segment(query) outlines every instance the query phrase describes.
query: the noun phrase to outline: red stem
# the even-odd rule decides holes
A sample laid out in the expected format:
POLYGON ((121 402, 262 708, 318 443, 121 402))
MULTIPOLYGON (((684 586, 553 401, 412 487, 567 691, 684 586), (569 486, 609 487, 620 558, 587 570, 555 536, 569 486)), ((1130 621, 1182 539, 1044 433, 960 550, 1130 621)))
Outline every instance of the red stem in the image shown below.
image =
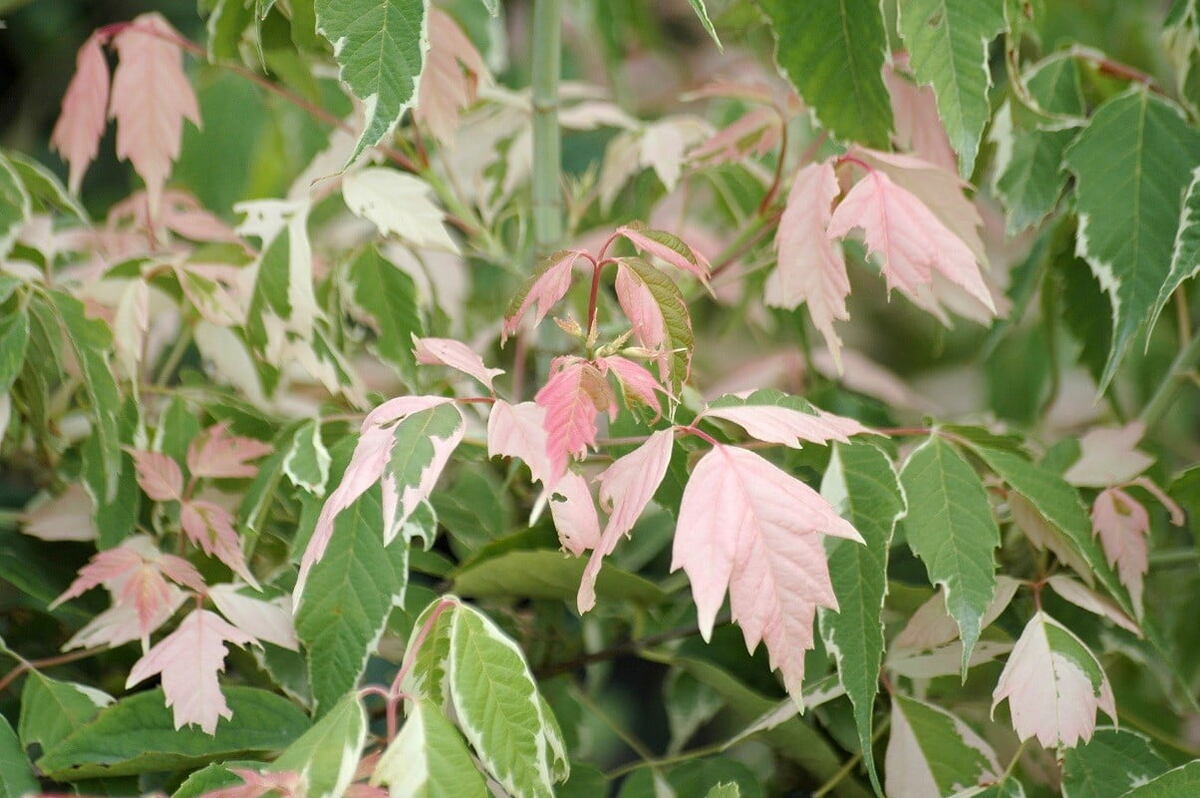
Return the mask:
POLYGON ((848 163, 854 164, 859 166, 868 172, 873 172, 874 170, 868 163, 854 156, 845 154, 838 157, 837 164, 848 163))
MULTIPOLYGON (((598 293, 601 276, 604 266, 611 262, 616 262, 609 258, 603 258, 598 261, 593 261, 594 265, 589 297, 587 331, 589 343, 593 335, 597 309, 598 293)), ((609 245, 606 242, 604 249, 609 245)))
POLYGON ((705 432, 694 426, 689 425, 676 427, 678 431, 684 434, 690 434, 700 438, 705 441, 714 446, 719 445, 719 442, 705 432))
POLYGON ((443 598, 434 608, 418 632, 388 691, 388 698, 386 710, 387 738, 390 743, 395 737, 397 722, 396 714, 398 703, 406 696, 400 688, 403 682, 421 648, 441 614, 455 602, 443 598))

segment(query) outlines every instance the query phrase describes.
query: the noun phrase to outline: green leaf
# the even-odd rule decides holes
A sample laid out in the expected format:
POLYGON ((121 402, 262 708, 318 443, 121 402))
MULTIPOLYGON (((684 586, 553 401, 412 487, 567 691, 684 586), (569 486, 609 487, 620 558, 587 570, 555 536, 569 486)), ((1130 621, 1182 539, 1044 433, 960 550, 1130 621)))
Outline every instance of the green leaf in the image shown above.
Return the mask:
POLYGON ((293 484, 317 496, 323 496, 329 475, 331 456, 321 440, 321 426, 319 420, 313 419, 303 423, 296 431, 282 463, 283 472, 293 484))
POLYGON ((370 246, 361 251, 349 267, 353 301, 367 316, 367 322, 376 332, 374 347, 379 356, 395 366, 401 377, 410 384, 416 384, 416 364, 411 341, 413 335, 420 337, 425 335, 417 300, 416 288, 412 277, 383 257, 374 246, 370 246))
POLYGON ((691 6, 705 30, 713 40, 719 50, 723 51, 723 47, 713 24, 709 16, 704 0, 689 0, 691 6))
POLYGON ((31 200, 12 162, 0 154, 0 258, 7 256, 11 249, 22 226, 31 213, 31 200))
POLYGON ((366 740, 367 718, 356 692, 350 691, 314 725, 287 748, 271 766, 272 771, 291 771, 302 774, 306 778, 308 798, 340 798, 351 781, 366 740))
MULTIPOLYGON (((1015 491, 1026 499, 1051 526, 1062 533, 1125 612, 1134 615, 1127 591, 1123 588, 1093 536, 1091 521, 1077 491, 1058 474, 1032 462, 1022 455, 981 446, 972 446, 974 450, 994 472, 1015 491)), ((1082 574, 1090 583, 1091 574, 1082 574)))
POLYGON ((738 784, 734 782, 724 782, 712 787, 706 795, 706 798, 741 798, 741 793, 738 784))
POLYGON ((889 793, 895 789, 891 782, 900 775, 891 771, 895 768, 903 771, 904 784, 915 787, 925 783, 929 795, 954 795, 965 787, 977 785, 987 779, 994 780, 1000 771, 994 754, 986 742, 955 715, 939 707, 909 697, 894 695, 892 701, 892 723, 887 756, 889 768, 889 793))
POLYGON ((354 95, 364 102, 365 118, 364 129, 349 160, 353 162, 365 148, 373 147, 391 133, 404 111, 412 103, 428 46, 426 31, 426 0, 317 0, 315 6, 318 31, 334 45, 334 58, 340 66, 340 77, 354 95))
POLYGON ((56 781, 128 775, 149 772, 194 768, 213 760, 253 752, 273 752, 284 748, 308 728, 308 720, 298 708, 285 698, 260 689, 228 685, 222 690, 233 714, 231 719, 220 721, 213 736, 191 726, 176 730, 171 710, 167 708, 161 689, 146 691, 118 701, 44 754, 37 763, 40 770, 56 781))
POLYGON ((993 596, 995 588, 995 550, 1000 544, 1000 536, 980 477, 950 443, 934 434, 910 456, 901 473, 901 481, 909 504, 904 526, 910 548, 924 562, 932 584, 943 586, 948 611, 958 626, 963 644, 962 674, 965 678, 971 651, 979 637, 982 617, 993 596))
POLYGON ((96 452, 103 467, 100 482, 89 482, 88 486, 98 503, 110 502, 116 497, 121 469, 121 444, 118 431, 118 414, 120 410, 120 396, 109 357, 113 344, 111 331, 103 321, 87 317, 82 302, 70 295, 57 290, 50 293, 55 314, 76 356, 93 419, 91 435, 95 438, 96 452))
POLYGON ((1135 732, 1103 727, 1097 729, 1089 742, 1066 750, 1063 754, 1063 794, 1069 798, 1118 798, 1139 784, 1144 784, 1167 770, 1169 765, 1156 751, 1148 738, 1135 732))
POLYGON ((24 307, 20 307, 17 311, 0 319, 0 394, 6 393, 18 376, 24 363, 30 334, 30 323, 28 314, 24 307))
POLYGON ((370 783, 392 786, 393 794, 424 798, 484 798, 490 794, 482 776, 475 766, 466 745, 458 731, 445 719, 438 708, 425 701, 417 701, 396 738, 387 748, 376 767, 370 783))
POLYGON ((814 111, 821 124, 841 139, 858 141, 877 148, 887 148, 893 121, 890 102, 882 76, 887 40, 880 4, 871 0, 766 0, 760 4, 771 23, 776 43, 775 62, 814 111))
POLYGON ((1200 270, 1200 167, 1196 167, 1193 171, 1184 196, 1181 214, 1171 257, 1170 270, 1156 300, 1153 321, 1174 291, 1182 282, 1195 276, 1200 270))
POLYGON ((1172 252, 1186 189, 1193 169, 1200 163, 1200 133, 1188 125, 1178 107, 1143 88, 1133 88, 1105 102, 1095 111, 1091 122, 1065 154, 1067 166, 1076 176, 1077 252, 1084 257, 1110 298, 1113 322, 1112 345, 1101 381, 1101 389, 1106 387, 1135 335, 1144 327, 1152 327, 1168 295, 1162 293, 1171 278, 1172 252))
POLYGON ((402 603, 407 580, 408 539, 402 535, 385 548, 383 542, 381 492, 376 485, 336 517, 332 536, 324 556, 312 567, 295 620, 297 635, 305 647, 312 691, 318 715, 327 711, 348 691, 356 686, 392 607, 402 603))
POLYGON ((454 607, 450 627, 450 651, 447 680, 458 723, 488 772, 515 797, 554 795, 554 782, 564 780, 569 774, 561 733, 553 716, 540 694, 520 648, 489 619, 470 605, 460 604, 454 607))
POLYGON ((72 197, 60 180, 50 169, 37 161, 21 153, 9 152, 6 156, 31 198, 41 205, 41 209, 47 211, 58 209, 74 215, 81 223, 88 224, 88 214, 76 198, 72 197))
POLYGON ((210 764, 191 773, 172 794, 170 798, 200 798, 210 792, 223 788, 242 784, 242 778, 231 772, 229 768, 239 768, 253 770, 260 770, 264 763, 245 760, 235 760, 210 764))
POLYGON ((899 28, 910 55, 910 65, 917 80, 923 84, 932 84, 937 100, 937 106, 951 144, 958 155, 960 175, 968 178, 973 171, 980 139, 990 114, 988 95, 991 80, 988 64, 988 49, 990 41, 1005 28, 1003 0, 899 0, 899 28))
POLYGON ((26 679, 21 698, 21 709, 18 730, 22 745, 27 748, 35 743, 41 746, 41 751, 47 751, 73 732, 90 721, 106 706, 112 703, 112 698, 103 692, 84 685, 50 679, 34 669, 26 679))
POLYGON ((208 57, 210 61, 241 60, 239 45, 247 28, 251 23, 253 18, 252 13, 243 0, 216 0, 207 20, 207 33, 208 57))
MULTIPOLYGON (((394 426, 390 453, 383 479, 393 481, 396 495, 401 496, 420 485, 428 470, 437 466, 439 457, 448 441, 457 443, 456 436, 461 436, 465 420, 457 406, 449 401, 411 414, 394 426)), ((433 534, 427 525, 418 525, 427 531, 422 534, 426 549, 433 543, 433 534)), ((431 518, 435 515, 426 502, 423 512, 431 518)), ((403 502, 397 502, 396 513, 403 513, 403 502)), ((394 519, 387 519, 385 530, 390 528, 394 519)), ((409 538, 414 534, 411 530, 405 533, 409 538)))
POLYGON ((432 601, 415 620, 412 629, 417 630, 427 630, 423 640, 419 640, 420 631, 415 632, 409 637, 404 659, 413 663, 402 687, 405 692, 430 702, 441 709, 450 705, 446 679, 451 647, 451 630, 454 604, 451 600, 438 598, 432 601))
POLYGON ((1155 779, 1124 794, 1123 798, 1190 798, 1200 792, 1200 758, 1168 771, 1155 779))
MULTIPOLYGON (((1040 222, 1054 209, 1067 182, 1067 175, 1063 168, 1063 153, 1079 132, 1072 126, 1061 129, 1018 128, 1019 109, 1010 102, 997 115, 990 136, 997 145, 993 185, 1006 210, 1008 233, 1014 234, 1040 222)), ((1055 55, 1032 67, 1023 78, 1031 95, 1044 111, 1064 115, 1081 115, 1085 109, 1077 62, 1073 57, 1055 55)))
MULTIPOLYGON (((116 494, 108 500, 100 492, 104 483, 114 475, 109 472, 102 439, 94 434, 85 439, 81 447, 82 469, 81 474, 82 480, 95 504, 95 520, 99 535, 99 548, 104 549, 117 545, 134 530, 138 519, 142 496, 136 478, 136 472, 132 457, 126 452, 120 451, 116 475, 116 494)), ((123 440, 130 441, 138 423, 136 403, 131 398, 123 405, 119 431, 123 440)))
POLYGON ((31 794, 40 794, 41 790, 30 763, 16 734, 7 720, 0 714, 0 798, 19 798, 31 794))
POLYGON ((829 572, 839 608, 837 612, 822 610, 819 615, 820 629, 826 648, 836 661, 839 679, 852 702, 859 742, 873 787, 882 794, 871 749, 874 702, 878 689, 880 667, 885 646, 882 612, 887 591, 888 554, 896 524, 906 513, 905 497, 892 463, 885 453, 870 444, 836 445, 822 484, 822 494, 857 529, 866 544, 830 539, 826 541, 829 572))
POLYGON ((629 274, 645 286, 658 306, 663 317, 668 339, 666 344, 674 353, 670 361, 670 375, 672 392, 677 395, 688 375, 694 348, 694 337, 691 320, 687 305, 675 283, 664 273, 641 258, 619 258, 620 266, 627 269, 629 274))
POLYGON ((154 448, 174 459, 185 468, 186 455, 192 441, 200 434, 201 428, 200 420, 195 413, 181 397, 176 396, 171 398, 161 416, 155 433, 154 448))
MULTIPOLYGON (((574 601, 586 563, 586 558, 569 556, 558 550, 539 549, 512 551, 477 563, 459 572, 454 578, 454 592, 471 597, 499 597, 508 596, 529 598, 574 601)), ((601 570, 596 584, 597 596, 610 600, 627 600, 642 605, 652 605, 662 601, 666 596, 660 587, 636 575, 607 564, 601 570)))

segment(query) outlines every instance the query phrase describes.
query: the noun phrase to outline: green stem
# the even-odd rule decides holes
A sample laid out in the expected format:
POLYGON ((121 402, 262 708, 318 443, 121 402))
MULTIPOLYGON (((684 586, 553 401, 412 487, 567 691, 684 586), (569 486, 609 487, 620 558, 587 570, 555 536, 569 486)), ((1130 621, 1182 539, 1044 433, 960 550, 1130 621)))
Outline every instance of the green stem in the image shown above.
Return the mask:
POLYGON ((562 237, 562 201, 560 185, 561 155, 561 134, 558 122, 558 86, 561 67, 561 0, 535 0, 532 31, 532 92, 533 126, 532 200, 534 240, 537 257, 551 254, 562 237))
POLYGON ((1187 379, 1187 375, 1200 360, 1200 335, 1193 337, 1191 341, 1179 352, 1159 386, 1140 414, 1139 419, 1148 431, 1155 426, 1170 407, 1179 390, 1187 379))

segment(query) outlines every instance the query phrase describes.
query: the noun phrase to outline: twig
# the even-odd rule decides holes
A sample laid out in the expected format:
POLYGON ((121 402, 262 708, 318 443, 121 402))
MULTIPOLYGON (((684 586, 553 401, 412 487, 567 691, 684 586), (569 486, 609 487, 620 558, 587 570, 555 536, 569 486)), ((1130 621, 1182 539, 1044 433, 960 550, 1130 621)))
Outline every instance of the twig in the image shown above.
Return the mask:
MULTIPOLYGON (((0 693, 23 674, 31 670, 37 670, 81 660, 108 649, 108 646, 100 646, 37 660, 21 660, 20 664, 8 672, 0 681, 0 693)), ((15 656, 15 651, 9 653, 15 656)))

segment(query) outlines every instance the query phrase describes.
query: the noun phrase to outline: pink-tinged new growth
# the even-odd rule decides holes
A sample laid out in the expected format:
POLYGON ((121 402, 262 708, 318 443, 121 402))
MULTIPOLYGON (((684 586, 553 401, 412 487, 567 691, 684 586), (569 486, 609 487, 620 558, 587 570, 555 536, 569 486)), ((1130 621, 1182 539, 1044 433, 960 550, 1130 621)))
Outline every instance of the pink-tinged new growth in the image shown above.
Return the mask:
POLYGON ((241 784, 205 792, 203 798, 258 798, 270 794, 276 794, 282 798, 298 798, 305 794, 303 777, 298 773, 291 771, 274 772, 270 771, 259 772, 254 770, 230 767, 228 771, 242 779, 241 784))
POLYGON ((1111 599, 1096 592, 1069 576, 1062 574, 1056 574, 1048 578, 1047 583, 1062 598, 1080 607, 1109 620, 1140 638, 1143 634, 1138 624, 1114 603, 1111 599))
POLYGON ((1121 488, 1108 488, 1098 494, 1092 506, 1091 515, 1094 535, 1098 536, 1110 565, 1115 565, 1121 582, 1128 588, 1136 610, 1140 613, 1142 605, 1143 577, 1149 569, 1147 536, 1150 528, 1149 514, 1143 505, 1121 488))
POLYGON ((908 75, 909 61, 907 53, 894 52, 890 63, 884 64, 883 76, 891 101, 895 126, 894 140, 898 146, 951 173, 957 173, 957 160, 937 110, 936 95, 929 85, 918 85, 912 77, 908 75))
POLYGON ((68 185, 71 192, 77 194, 87 168, 95 158, 106 126, 109 94, 109 72, 103 49, 103 38, 94 33, 79 50, 76 59, 76 70, 63 97, 61 112, 50 138, 51 147, 59 153, 69 165, 68 185))
POLYGON ((618 228, 615 232, 628 240, 638 249, 645 253, 661 259, 675 267, 692 274, 702 281, 708 281, 711 268, 706 258, 677 237, 672 234, 661 231, 648 229, 643 225, 634 223, 618 228))
POLYGON ((137 450, 129 450, 134 461, 138 484, 148 497, 156 501, 181 501, 183 490, 183 476, 178 463, 171 457, 162 453, 137 450))
POLYGON ((860 535, 819 493, 751 451, 718 443, 695 467, 685 487, 677 523, 671 570, 683 569, 691 582, 701 633, 708 640, 724 596, 729 591, 733 619, 741 625, 748 649, 753 650, 761 639, 766 643, 772 667, 780 670, 787 690, 798 701, 801 694, 805 651, 813 646, 813 624, 817 607, 838 608, 829 577, 821 535, 831 535, 862 542, 860 535))
MULTIPOLYGON (((407 486, 403 494, 398 494, 393 482, 384 478, 392 454, 395 426, 414 413, 452 402, 450 398, 433 396, 403 396, 384 402, 368 414, 361 427, 359 439, 339 485, 327 498, 301 561, 298 580, 293 593, 297 610, 309 570, 323 555, 334 530, 334 522, 338 514, 352 504, 375 483, 383 480, 383 514, 385 525, 384 541, 388 544, 423 498, 427 498, 453 450, 462 438, 465 423, 460 423, 454 433, 446 439, 429 438, 434 450, 433 457, 422 472, 419 484, 407 486)), ((462 422, 461 412, 456 409, 462 422)))
POLYGON ((550 467, 549 479, 553 484, 564 474, 569 457, 583 458, 588 446, 595 446, 597 432, 596 415, 606 410, 614 419, 617 410, 614 396, 603 374, 589 361, 573 357, 563 357, 553 361, 551 379, 536 393, 535 402, 546 410, 544 425, 547 435, 546 450, 550 467))
POLYGON ((468 108, 475 102, 479 83, 490 79, 488 70, 480 54, 452 17, 437 7, 430 6, 427 21, 429 48, 419 82, 417 102, 413 110, 414 117, 438 142, 445 144, 451 141, 458 127, 460 110, 468 108))
POLYGON ((604 369, 611 369, 620 383, 627 399, 631 397, 653 409, 657 415, 662 411, 657 393, 668 394, 667 390, 662 386, 646 368, 637 363, 622 356, 614 355, 600 358, 595 362, 604 369))
POLYGON ((533 402, 522 402, 514 405, 498 399, 492 406, 489 416, 487 430, 488 452, 489 457, 503 456, 520 458, 529 467, 533 481, 541 481, 544 487, 553 487, 553 481, 549 479, 552 469, 547 449, 547 435, 545 427, 546 409, 533 402))
POLYGON ((208 592, 208 597, 222 614, 232 623, 244 632, 263 642, 267 642, 292 650, 299 650, 299 645, 293 623, 290 600, 285 596, 268 601, 244 595, 238 585, 227 583, 212 586, 208 592))
POLYGON ((94 540, 99 536, 94 517, 94 505, 82 483, 75 482, 68 485, 62 493, 37 504, 22 514, 22 533, 48 541, 85 541, 94 540))
POLYGON ((993 710, 1004 699, 1008 699, 1014 729, 1022 741, 1034 735, 1044 747, 1071 747, 1082 741, 1090 740, 1095 729, 1098 707, 1114 720, 1117 716, 1112 691, 1106 676, 1094 656, 1073 633, 1042 611, 1038 611, 1029 622, 1010 655, 993 694, 993 710))
POLYGON ((96 587, 102 585, 113 594, 115 603, 135 610, 141 636, 146 637, 163 621, 160 617, 163 608, 174 600, 174 592, 167 579, 200 593, 205 592, 205 585, 199 573, 188 561, 174 555, 162 554, 147 537, 128 538, 121 546, 98 552, 81 568, 77 577, 59 597, 50 605, 51 609, 96 587))
POLYGON ((238 629, 210 611, 198 609, 188 615, 177 629, 153 647, 133 666, 126 683, 127 689, 159 673, 167 707, 173 707, 174 725, 177 730, 188 724, 197 724, 207 734, 214 734, 220 718, 230 719, 232 714, 220 689, 218 673, 224 670, 227 652, 226 642, 242 646, 256 643, 254 638, 238 629))
POLYGON ((1142 422, 1134 421, 1122 427, 1102 427, 1091 429, 1080 438, 1080 458, 1063 474, 1066 480, 1075 486, 1102 488, 1128 483, 1154 463, 1154 458, 1136 447, 1146 431, 1142 422))
POLYGON ((505 373, 503 369, 487 368, 480 356, 465 344, 457 340, 442 338, 419 338, 413 335, 415 360, 422 365, 442 365, 452 368, 470 376, 484 384, 490 391, 494 390, 493 381, 495 377, 505 373))
POLYGON ((228 435, 228 423, 223 422, 209 428, 192 442, 187 452, 187 466, 193 478, 252 478, 258 473, 258 467, 248 462, 269 454, 274 449, 268 444, 251 438, 228 435))
POLYGON ((614 286, 618 301, 624 313, 630 322, 635 338, 641 346, 649 350, 661 353, 657 359, 660 377, 664 381, 669 377, 670 353, 665 350, 668 339, 668 333, 662 311, 648 287, 625 266, 619 264, 614 286))
POLYGON ((787 407, 764 404, 760 405, 746 404, 706 408, 699 418, 719 418, 738 424, 752 437, 763 442, 780 444, 794 448, 801 448, 801 440, 824 445, 832 441, 849 443, 849 436, 872 433, 858 421, 814 408, 814 414, 787 407))
POLYGON ((516 331, 522 319, 528 310, 536 305, 533 325, 540 324, 553 306, 562 299, 570 288, 573 268, 576 261, 588 254, 581 250, 566 250, 554 254, 542 264, 532 281, 509 309, 502 327, 502 340, 505 340, 516 331))
POLYGON ((963 240, 956 235, 913 193, 898 185, 880 169, 871 169, 848 193, 833 212, 827 232, 830 238, 842 238, 854 228, 862 228, 869 252, 880 258, 882 271, 890 288, 897 288, 923 306, 935 305, 931 293, 936 274, 964 289, 968 295, 995 314, 995 304, 980 271, 975 255, 963 240))
POLYGON ((581 556, 586 550, 595 548, 600 540, 599 521, 594 501, 586 479, 573 471, 567 471, 555 484, 549 495, 549 508, 561 545, 574 556, 581 556))
POLYGON ((181 525, 186 536, 207 555, 215 557, 228 566, 232 571, 257 589, 258 583, 247 567, 238 535, 234 527, 234 518, 228 510, 213 502, 200 499, 192 499, 183 503, 181 510, 181 525))
POLYGON ((600 485, 600 504, 609 515, 605 528, 584 571, 577 598, 577 605, 580 613, 588 612, 595 604, 595 585, 605 556, 611 554, 621 537, 628 534, 662 482, 669 464, 674 440, 674 428, 654 432, 645 442, 632 452, 618 459, 595 479, 600 485))
POLYGON ((151 208, 148 192, 139 191, 111 207, 106 218, 107 228, 115 231, 128 223, 143 231, 163 228, 192 241, 242 243, 241 237, 228 225, 218 217, 202 207, 197 199, 185 191, 172 189, 163 192, 159 208, 151 208))
POLYGON ((777 266, 765 283, 764 294, 766 304, 790 309, 806 303, 814 325, 822 334, 839 372, 841 368, 841 340, 832 326, 835 320, 847 320, 846 298, 851 290, 841 247, 825 234, 832 216, 832 201, 841 193, 833 165, 827 161, 805 165, 796 175, 776 232, 777 266))
POLYGON ((158 208, 164 186, 174 161, 180 153, 184 118, 200 126, 200 117, 197 99, 183 69, 180 36, 159 13, 147 13, 139 16, 113 38, 113 45, 119 55, 119 62, 113 78, 110 115, 117 123, 116 152, 119 158, 129 160, 146 185, 152 213, 158 208))
POLYGON ((189 596, 173 585, 168 585, 168 601, 155 608, 147 623, 143 623, 136 607, 116 602, 108 609, 103 611, 77 632, 63 647, 64 651, 80 648, 91 648, 101 646, 115 647, 137 640, 147 641, 149 636, 171 618, 189 596))
POLYGON ((751 110, 723 129, 716 132, 706 141, 687 154, 692 161, 703 161, 713 165, 739 161, 751 155, 764 155, 774 149, 780 141, 782 129, 780 111, 772 107, 759 107, 751 110))

